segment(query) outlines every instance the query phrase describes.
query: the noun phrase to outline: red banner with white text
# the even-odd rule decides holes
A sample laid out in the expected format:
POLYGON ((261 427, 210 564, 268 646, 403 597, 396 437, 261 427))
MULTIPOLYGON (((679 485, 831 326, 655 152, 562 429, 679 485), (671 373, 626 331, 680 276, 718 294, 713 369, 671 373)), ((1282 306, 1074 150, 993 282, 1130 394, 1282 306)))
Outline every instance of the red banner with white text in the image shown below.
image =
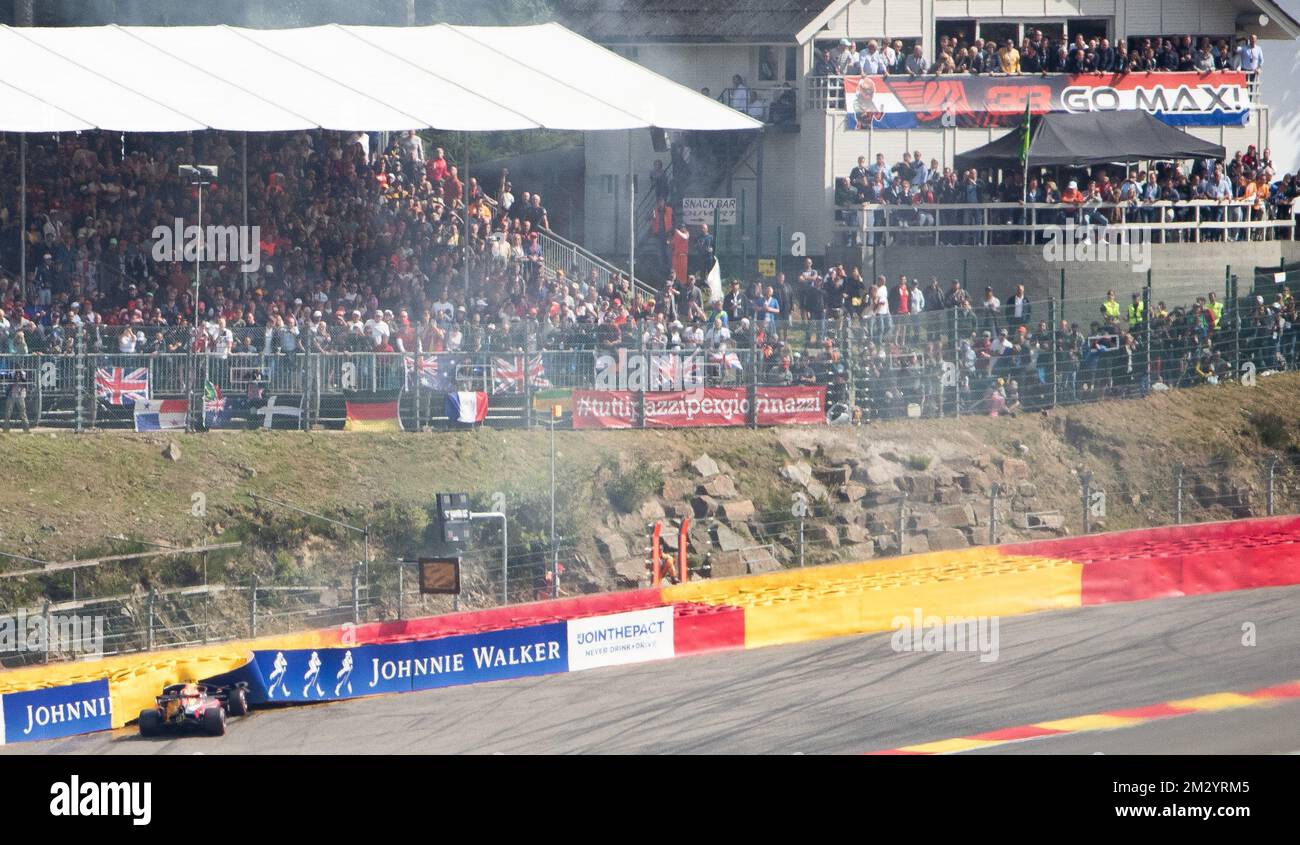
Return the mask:
MULTIPOLYGON (((669 392, 601 391, 574 390, 573 395, 573 428, 578 429, 624 429, 638 427, 638 407, 644 401, 644 428, 734 427, 746 425, 751 417, 747 388, 734 388, 714 388, 669 392)), ((756 387, 756 421, 759 426, 821 424, 825 422, 825 386, 756 387)))
POLYGON ((653 393, 645 393, 645 427, 650 428, 676 428, 742 426, 747 424, 749 408, 745 388, 704 388, 695 390, 653 393))
POLYGON ((638 400, 637 393, 630 391, 574 390, 572 397, 572 423, 574 429, 623 429, 632 428, 635 423, 638 400))
POLYGON ((759 426, 809 424, 823 424, 826 420, 826 387, 789 386, 785 387, 757 387, 756 392, 757 422, 759 426))

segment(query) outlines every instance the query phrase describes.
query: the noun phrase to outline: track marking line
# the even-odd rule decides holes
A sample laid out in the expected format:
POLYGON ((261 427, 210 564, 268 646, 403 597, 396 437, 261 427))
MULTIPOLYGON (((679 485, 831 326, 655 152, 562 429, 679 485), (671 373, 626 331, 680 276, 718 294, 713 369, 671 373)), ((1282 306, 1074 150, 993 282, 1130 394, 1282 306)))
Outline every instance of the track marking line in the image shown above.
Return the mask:
POLYGON ((1052 736, 1120 729, 1162 719, 1241 708, 1267 706, 1287 699, 1300 699, 1300 681, 1294 681, 1247 692, 1220 692, 1143 706, 1113 710, 1001 729, 970 735, 869 752, 868 755, 928 755, 960 753, 1005 744, 1030 741, 1052 736))

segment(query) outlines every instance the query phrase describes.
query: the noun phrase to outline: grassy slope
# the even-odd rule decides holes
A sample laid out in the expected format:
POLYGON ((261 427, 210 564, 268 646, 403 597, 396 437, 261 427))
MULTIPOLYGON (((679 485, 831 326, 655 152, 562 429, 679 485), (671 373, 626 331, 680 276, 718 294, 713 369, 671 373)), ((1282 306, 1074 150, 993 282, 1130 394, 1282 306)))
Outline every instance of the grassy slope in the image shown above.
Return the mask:
MULTIPOLYGON (((405 537, 424 525, 383 511, 428 505, 436 491, 507 492, 509 502, 544 503, 548 482, 547 432, 481 432, 407 435, 241 432, 165 436, 122 433, 11 435, 0 442, 0 549, 53 561, 115 547, 105 539, 123 533, 135 539, 174 543, 207 539, 255 521, 248 492, 274 496, 355 521, 383 524, 389 553, 409 552, 419 544, 405 537), (207 517, 191 516, 191 495, 199 491, 207 496, 207 517), (168 441, 178 443, 183 453, 176 463, 161 458, 161 450, 168 441)), ((1110 529, 1168 521, 1172 463, 1223 462, 1228 474, 1259 487, 1259 466, 1267 452, 1248 416, 1267 411, 1286 420, 1286 444, 1293 443, 1300 376, 1286 375, 1261 380, 1256 388, 1228 386, 1094 405, 1017 418, 896 421, 859 428, 800 432, 832 450, 836 442, 855 441, 914 455, 1014 454, 1023 443, 1041 499, 1066 512, 1078 530, 1078 483, 1073 471, 1086 466, 1110 495, 1110 529)), ((602 486, 619 470, 644 462, 663 463, 671 472, 705 451, 730 465, 740 492, 760 503, 778 503, 786 495, 776 474, 787 459, 774 430, 558 433, 556 437, 565 514, 574 536, 587 537, 608 511, 602 486)), ((316 529, 298 524, 304 542, 316 529)), ((1292 507, 1288 495, 1280 495, 1279 509, 1292 507)))

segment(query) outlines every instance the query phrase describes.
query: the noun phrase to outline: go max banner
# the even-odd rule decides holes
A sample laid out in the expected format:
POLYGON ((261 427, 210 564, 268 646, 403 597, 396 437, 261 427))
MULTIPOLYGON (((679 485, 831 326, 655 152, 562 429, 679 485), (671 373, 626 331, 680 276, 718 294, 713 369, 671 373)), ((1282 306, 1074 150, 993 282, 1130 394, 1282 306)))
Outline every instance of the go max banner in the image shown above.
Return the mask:
POLYGON ((57 738, 112 728, 111 701, 107 678, 94 681, 27 691, 7 693, 0 697, 0 744, 57 738))
POLYGON ((978 128, 1019 126, 1027 107, 1034 113, 1144 110, 1167 124, 1185 126, 1238 126, 1246 124, 1250 108, 1246 74, 1239 71, 1165 72, 1109 74, 994 76, 868 76, 843 78, 848 129, 901 129, 948 126, 978 128))
POLYGON ((337 648, 254 651, 254 662, 265 683, 265 689, 253 691, 249 699, 255 703, 300 702, 341 699, 386 693, 394 693, 564 672, 568 671, 566 625, 559 622, 544 625, 411 642, 337 648))

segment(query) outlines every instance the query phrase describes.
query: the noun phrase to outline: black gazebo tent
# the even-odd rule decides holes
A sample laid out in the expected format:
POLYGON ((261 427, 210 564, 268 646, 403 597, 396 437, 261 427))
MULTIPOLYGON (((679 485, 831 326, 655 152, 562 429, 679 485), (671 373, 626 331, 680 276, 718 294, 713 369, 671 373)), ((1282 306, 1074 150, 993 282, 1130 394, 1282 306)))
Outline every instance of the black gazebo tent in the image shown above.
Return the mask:
MULTIPOLYGON (((1144 111, 1109 111, 1082 113, 1051 113, 1034 118, 1028 163, 1029 167, 1073 166, 1078 167, 1115 162, 1209 158, 1224 159, 1224 146, 1201 140, 1188 133, 1164 123, 1144 111)), ((1005 135, 983 146, 956 156, 957 170, 990 168, 1005 169, 1019 168, 1022 142, 1021 128, 1017 127, 1005 135)))

